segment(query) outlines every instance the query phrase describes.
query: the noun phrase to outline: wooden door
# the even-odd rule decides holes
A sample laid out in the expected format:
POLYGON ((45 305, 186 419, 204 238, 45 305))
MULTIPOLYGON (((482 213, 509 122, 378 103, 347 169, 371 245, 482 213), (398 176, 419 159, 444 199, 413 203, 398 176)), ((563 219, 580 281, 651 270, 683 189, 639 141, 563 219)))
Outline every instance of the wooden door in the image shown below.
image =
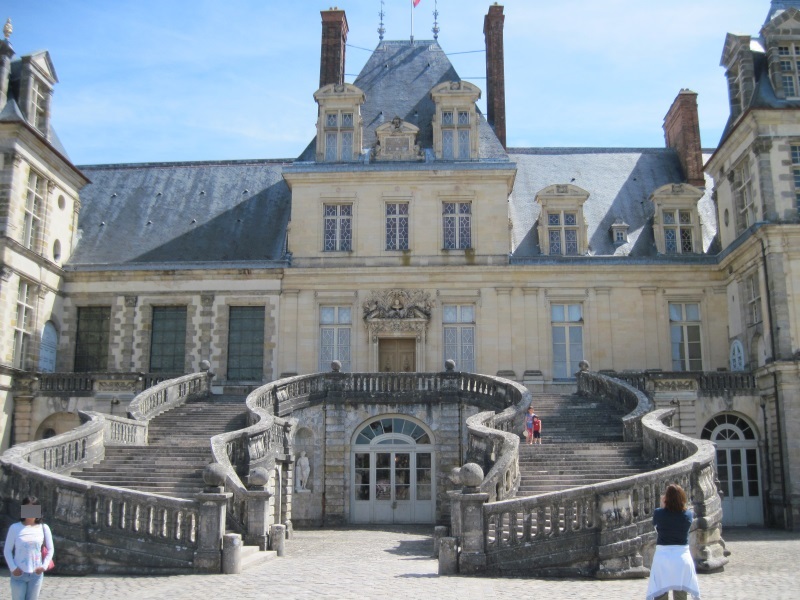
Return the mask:
POLYGON ((415 372, 416 368, 415 344, 415 339, 411 338, 397 338, 395 339, 381 339, 379 343, 379 363, 380 371, 385 372, 415 372))

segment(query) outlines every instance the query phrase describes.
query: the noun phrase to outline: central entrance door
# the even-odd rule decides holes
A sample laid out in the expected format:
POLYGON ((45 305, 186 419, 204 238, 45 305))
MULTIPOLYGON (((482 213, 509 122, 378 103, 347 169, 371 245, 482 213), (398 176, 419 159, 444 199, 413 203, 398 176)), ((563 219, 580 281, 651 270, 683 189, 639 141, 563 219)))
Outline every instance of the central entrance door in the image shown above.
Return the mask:
POLYGON ((417 423, 402 417, 380 417, 367 424, 359 431, 353 444, 351 467, 352 476, 351 513, 353 523, 433 523, 435 515, 434 457, 430 434, 417 423))
POLYGON ((379 361, 380 371, 385 372, 414 372, 416 369, 416 340, 413 338, 387 338, 379 340, 379 361))

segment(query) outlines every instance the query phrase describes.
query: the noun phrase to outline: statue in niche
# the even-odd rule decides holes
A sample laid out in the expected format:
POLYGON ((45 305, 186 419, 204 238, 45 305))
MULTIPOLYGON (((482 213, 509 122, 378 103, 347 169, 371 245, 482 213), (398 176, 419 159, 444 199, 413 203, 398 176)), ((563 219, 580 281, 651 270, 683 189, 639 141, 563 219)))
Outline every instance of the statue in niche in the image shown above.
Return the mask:
POLYGON ((300 455, 297 459, 295 473, 296 471, 296 491, 301 492, 308 491, 307 486, 310 473, 310 464, 305 451, 301 451, 300 455))

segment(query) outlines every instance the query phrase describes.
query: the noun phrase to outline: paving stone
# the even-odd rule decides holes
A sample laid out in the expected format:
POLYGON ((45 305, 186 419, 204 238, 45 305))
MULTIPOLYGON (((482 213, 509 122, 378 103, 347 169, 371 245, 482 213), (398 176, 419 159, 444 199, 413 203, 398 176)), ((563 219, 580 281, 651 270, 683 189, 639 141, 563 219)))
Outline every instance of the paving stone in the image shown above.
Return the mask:
MULTIPOLYGON (((109 600, 135 600, 221 598, 349 599, 430 598, 445 600, 499 599, 596 600, 645 598, 647 580, 602 581, 590 579, 519 578, 438 576, 438 564, 431 556, 433 527, 406 527, 384 530, 365 528, 295 530, 294 536, 287 543, 287 556, 248 568, 239 575, 188 575, 155 577, 94 575, 80 577, 46 576, 40 600, 64 600, 94 598, 109 600)), ((800 556, 800 535, 783 531, 749 528, 726 530, 724 535, 731 554, 729 565, 720 573, 699 576, 703 600, 794 600, 799 596, 796 564, 789 557, 800 556)), ((8 579, 0 584, 0 598, 7 598, 8 579)))

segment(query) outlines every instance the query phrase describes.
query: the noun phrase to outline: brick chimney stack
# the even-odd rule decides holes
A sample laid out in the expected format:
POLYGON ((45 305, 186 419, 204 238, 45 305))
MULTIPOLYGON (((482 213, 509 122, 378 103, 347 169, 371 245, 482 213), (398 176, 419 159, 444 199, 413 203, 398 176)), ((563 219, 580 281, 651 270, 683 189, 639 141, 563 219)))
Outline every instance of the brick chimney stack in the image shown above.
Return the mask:
POLYGON ((321 57, 320 68, 320 88, 331 83, 340 84, 344 83, 346 41, 349 28, 344 10, 335 7, 321 12, 322 22, 321 57))
POLYGON ((665 117, 663 126, 667 147, 676 149, 685 179, 689 184, 700 187, 704 187, 705 183, 699 125, 697 101, 697 93, 687 89, 682 89, 676 98, 665 117))
POLYGON ((486 52, 487 103, 487 120, 504 148, 506 147, 506 122, 505 99, 504 66, 504 54, 503 31, 504 21, 503 6, 496 3, 488 8, 490 9, 484 20, 484 29, 486 52))

